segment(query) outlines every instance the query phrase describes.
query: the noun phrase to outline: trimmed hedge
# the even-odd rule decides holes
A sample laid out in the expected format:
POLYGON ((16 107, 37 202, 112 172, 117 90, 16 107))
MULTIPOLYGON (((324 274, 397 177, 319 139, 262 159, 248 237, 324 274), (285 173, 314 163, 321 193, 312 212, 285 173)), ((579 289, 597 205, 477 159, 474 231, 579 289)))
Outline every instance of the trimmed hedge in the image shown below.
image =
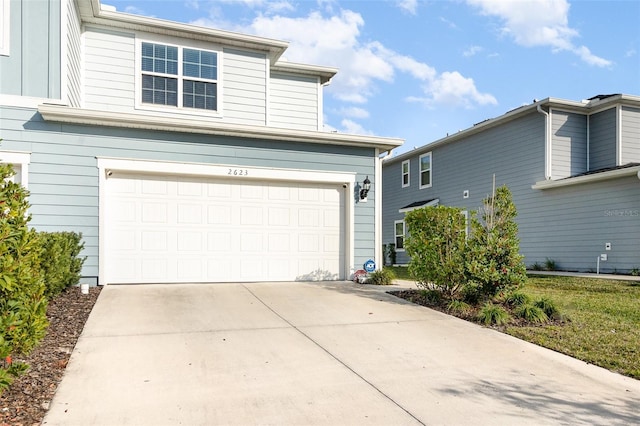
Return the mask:
POLYGON ((79 258, 78 256, 84 247, 82 240, 82 234, 71 232, 57 232, 51 233, 41 232, 39 235, 41 239, 43 250, 42 258, 47 261, 42 262, 42 268, 46 289, 45 294, 50 299, 67 288, 78 284, 81 276, 80 273, 84 262, 86 258, 79 258))

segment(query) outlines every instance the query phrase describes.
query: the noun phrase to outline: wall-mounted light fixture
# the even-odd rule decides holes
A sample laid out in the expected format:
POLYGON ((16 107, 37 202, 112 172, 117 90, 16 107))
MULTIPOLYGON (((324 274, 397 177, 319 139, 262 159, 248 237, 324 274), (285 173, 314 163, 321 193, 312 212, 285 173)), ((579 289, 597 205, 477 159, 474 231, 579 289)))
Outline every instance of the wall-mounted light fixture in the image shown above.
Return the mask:
POLYGON ((360 199, 362 200, 366 199, 369 191, 371 187, 371 183, 368 177, 368 175, 363 182, 362 187, 360 191, 360 199))

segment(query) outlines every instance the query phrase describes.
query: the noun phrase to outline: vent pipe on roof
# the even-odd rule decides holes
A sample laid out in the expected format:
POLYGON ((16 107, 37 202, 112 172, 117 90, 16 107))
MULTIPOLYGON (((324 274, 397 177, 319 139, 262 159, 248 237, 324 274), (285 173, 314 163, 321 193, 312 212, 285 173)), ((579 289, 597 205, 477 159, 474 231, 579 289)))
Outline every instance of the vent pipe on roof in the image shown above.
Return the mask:
POLYGON ((551 155, 552 157, 551 148, 551 140, 550 133, 551 131, 550 114, 542 109, 540 105, 537 105, 537 111, 545 116, 545 180, 551 180, 551 155))

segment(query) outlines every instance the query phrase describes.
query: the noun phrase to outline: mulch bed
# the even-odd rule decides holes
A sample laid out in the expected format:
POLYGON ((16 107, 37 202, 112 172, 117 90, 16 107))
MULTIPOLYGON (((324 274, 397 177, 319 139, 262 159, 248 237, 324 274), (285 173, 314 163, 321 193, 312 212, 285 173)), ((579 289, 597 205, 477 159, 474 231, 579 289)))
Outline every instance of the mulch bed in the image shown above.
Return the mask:
POLYGON ((510 307, 502 305, 511 314, 511 319, 507 325, 486 325, 477 320, 477 316, 478 308, 474 308, 468 313, 463 313, 449 310, 447 305, 449 301, 442 298, 439 302, 435 302, 427 297, 421 290, 398 290, 396 291, 390 291, 387 293, 419 305, 424 306, 467 321, 477 323, 490 328, 503 332, 509 327, 539 327, 552 325, 556 325, 560 326, 565 324, 570 320, 562 317, 556 318, 551 318, 545 323, 532 323, 525 320, 514 315, 510 307))
POLYGON ((30 367, 28 371, 13 382, 10 388, 4 391, 0 397, 0 426, 6 426, 11 425, 22 426, 40 425, 47 411, 65 370, 67 363, 92 309, 100 293, 102 287, 90 287, 88 295, 81 294, 79 287, 71 287, 50 301, 47 310, 47 317, 50 323, 46 335, 40 343, 28 356, 21 357, 15 356, 13 360, 27 363, 30 367))

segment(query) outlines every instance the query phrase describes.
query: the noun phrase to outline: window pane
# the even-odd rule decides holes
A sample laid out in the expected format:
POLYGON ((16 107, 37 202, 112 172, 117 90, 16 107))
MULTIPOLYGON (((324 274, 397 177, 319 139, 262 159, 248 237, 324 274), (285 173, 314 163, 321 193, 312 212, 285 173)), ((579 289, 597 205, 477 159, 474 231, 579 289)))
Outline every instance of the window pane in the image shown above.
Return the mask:
POLYGON ((183 60, 184 62, 199 63, 200 61, 200 51, 192 49, 188 49, 184 48, 183 60))
POLYGON ((170 61, 175 62, 177 63, 178 55, 178 48, 174 46, 167 46, 166 54, 166 58, 170 61))
POLYGON ((397 237, 396 238, 396 249, 402 249, 404 248, 403 245, 404 238, 399 236, 397 237))
POLYGON ((409 178, 408 174, 404 174, 403 177, 403 185, 407 185, 409 182, 409 178))
POLYGON ((421 171, 430 169, 431 157, 429 156, 424 156, 420 158, 421 167, 421 171))
POLYGON ((201 109, 216 110, 217 106, 217 101, 216 96, 217 92, 215 83, 211 83, 196 81, 185 80, 183 84, 183 106, 201 109))
POLYGON ((153 57, 153 44, 149 43, 142 43, 142 53, 143 57, 153 57))
POLYGON ((426 171, 421 173, 421 186, 430 185, 430 175, 431 175, 430 171, 426 171))
POLYGON ((200 77, 199 72, 199 68, 197 64, 192 64, 184 62, 183 67, 183 72, 185 76, 192 77, 200 77))
POLYGON ((213 66, 217 65, 217 54, 212 52, 206 52, 202 51, 201 54, 201 58, 200 62, 202 65, 213 66))
POLYGON ((143 75, 142 103, 148 103, 177 106, 177 79, 155 76, 143 75))
POLYGON ((404 224, 400 222, 395 224, 395 233, 397 236, 400 235, 404 235, 404 224))

